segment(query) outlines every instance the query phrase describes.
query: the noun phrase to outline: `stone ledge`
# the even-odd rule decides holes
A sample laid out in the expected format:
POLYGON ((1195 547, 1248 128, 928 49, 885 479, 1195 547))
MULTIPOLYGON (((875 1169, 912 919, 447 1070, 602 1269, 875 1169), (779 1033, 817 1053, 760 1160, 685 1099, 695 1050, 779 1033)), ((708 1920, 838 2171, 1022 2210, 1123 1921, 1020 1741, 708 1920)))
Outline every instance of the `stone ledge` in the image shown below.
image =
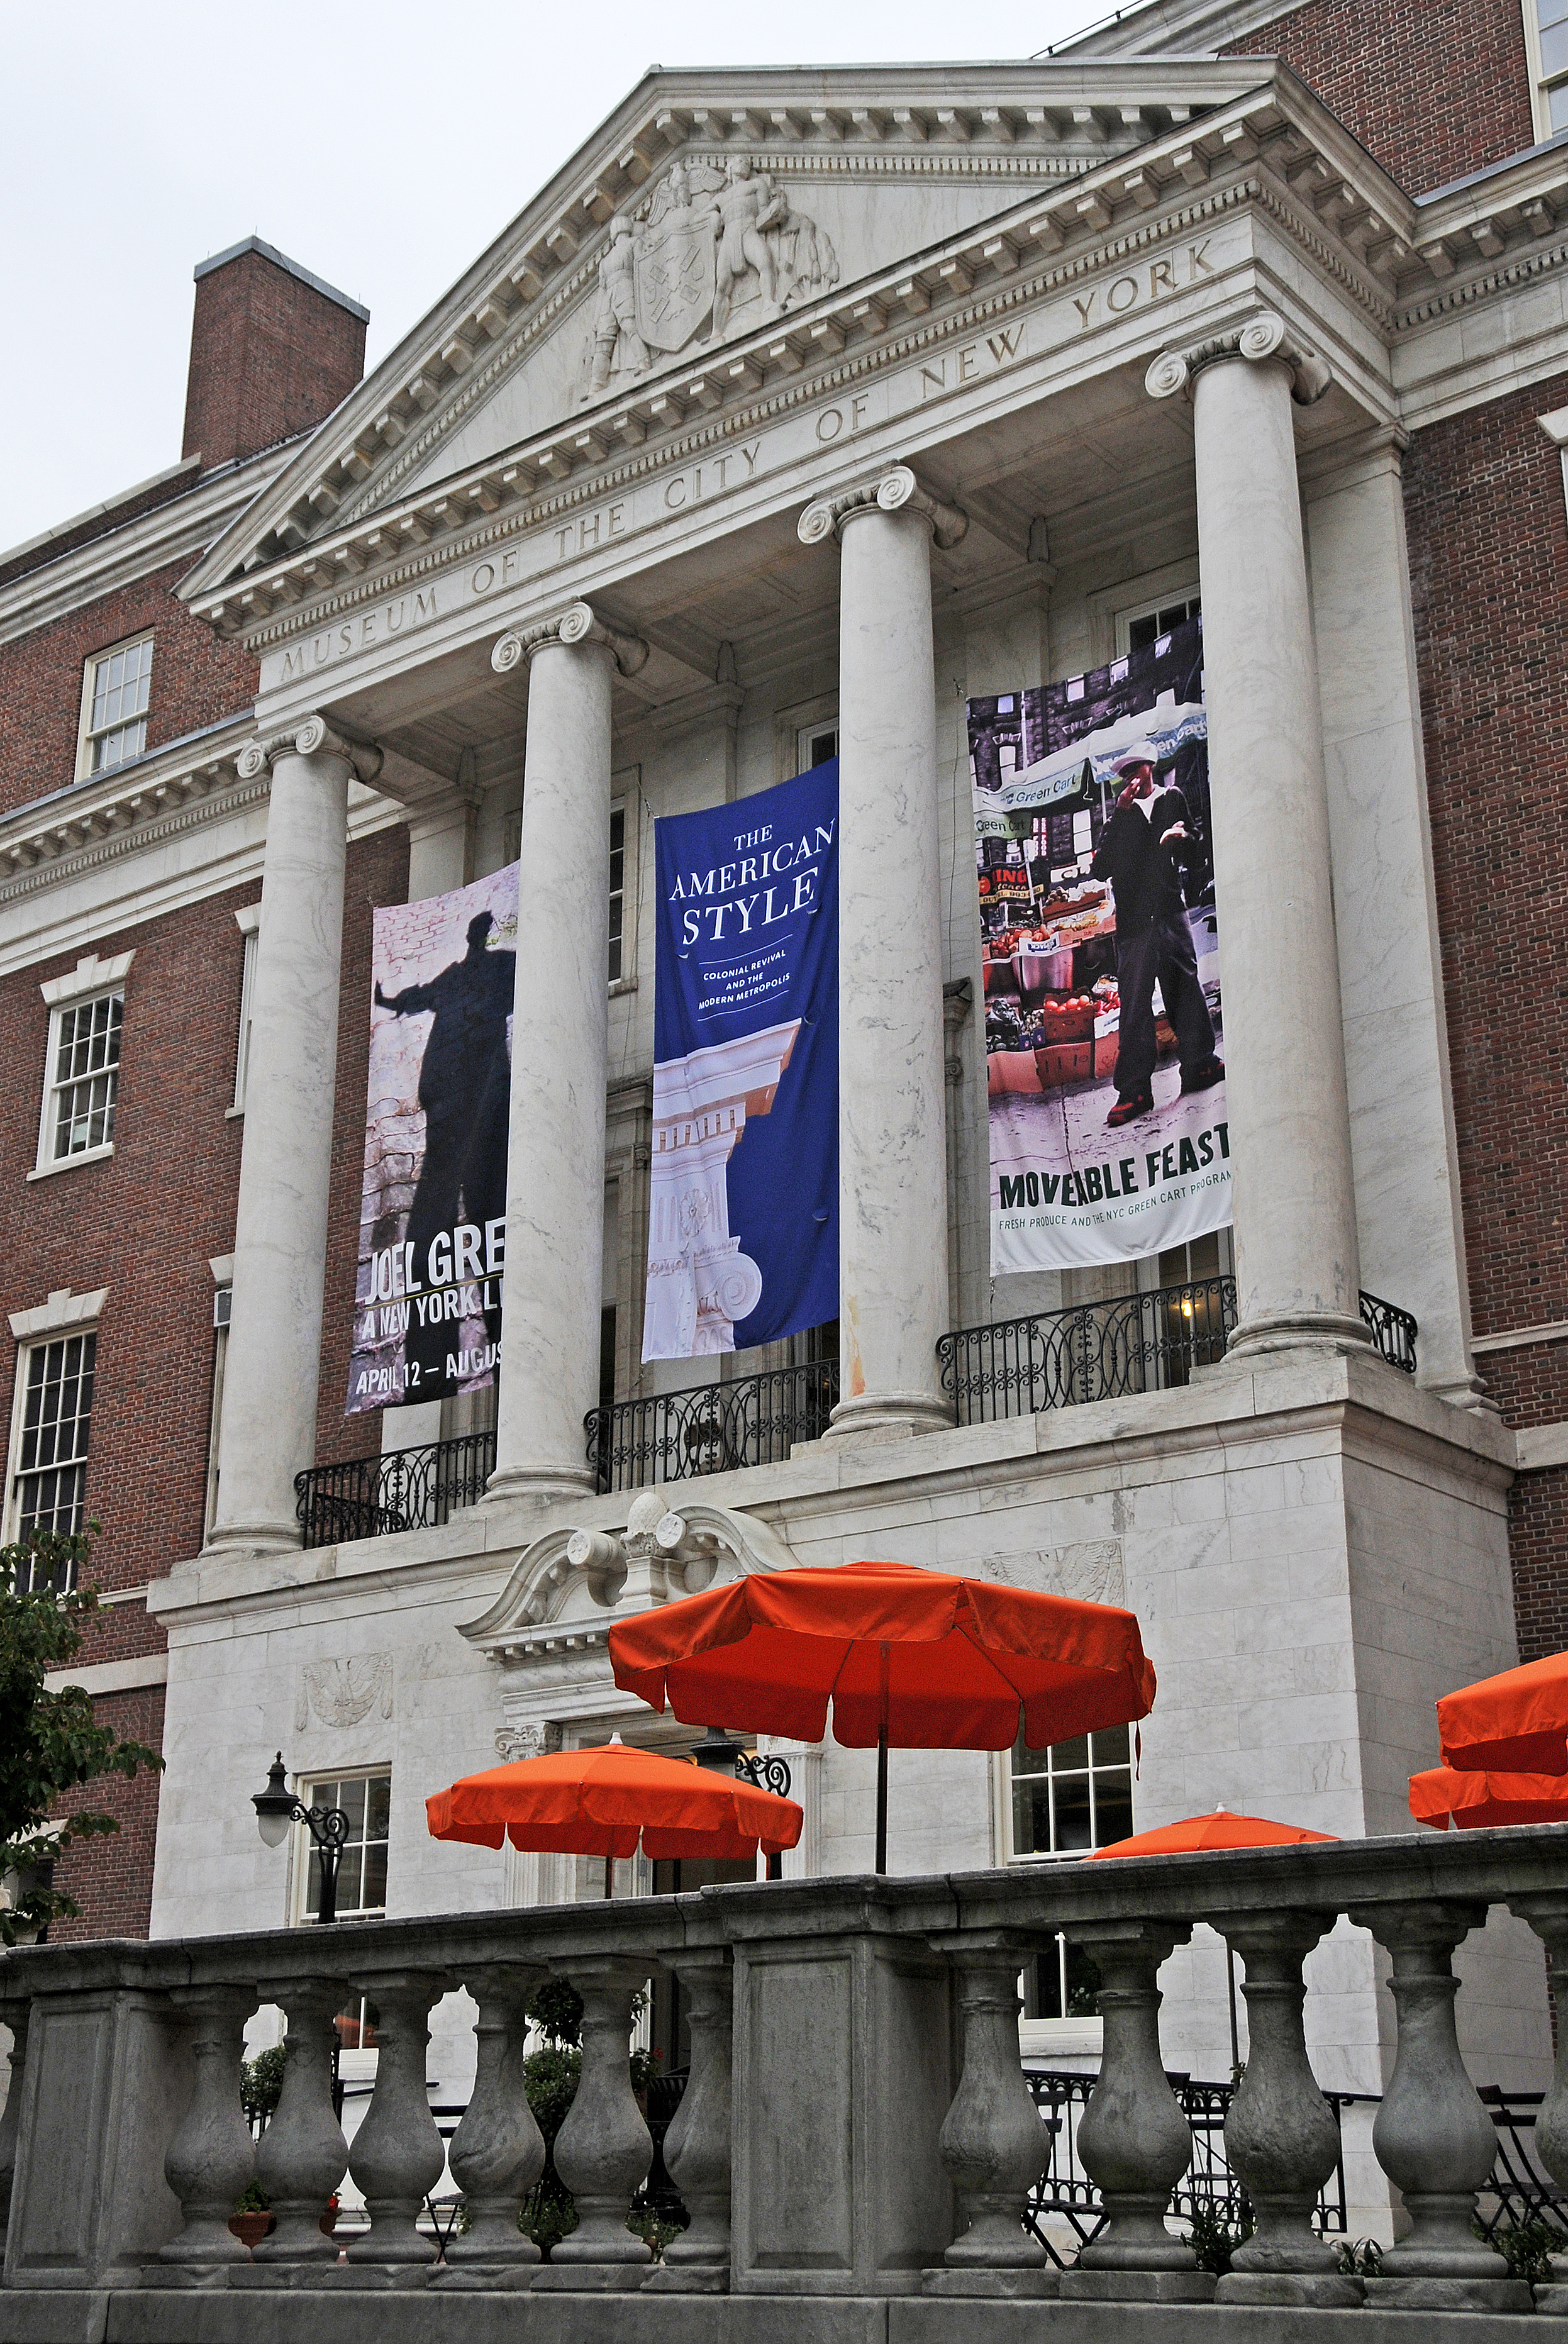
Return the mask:
MULTIPOLYGON (((277 2296, 9 2288, 0 2292, 0 2344, 441 2344, 450 2332, 453 2344, 1037 2344, 1044 2322, 1054 2344, 1432 2344, 1431 2314, 1195 2305, 1038 2303, 855 2297, 770 2298, 502 2293, 492 2296, 334 2292, 315 2299, 296 2291, 277 2296)), ((1552 2331, 1534 2315, 1454 2313, 1441 2318, 1442 2344, 1543 2344, 1552 2331)))

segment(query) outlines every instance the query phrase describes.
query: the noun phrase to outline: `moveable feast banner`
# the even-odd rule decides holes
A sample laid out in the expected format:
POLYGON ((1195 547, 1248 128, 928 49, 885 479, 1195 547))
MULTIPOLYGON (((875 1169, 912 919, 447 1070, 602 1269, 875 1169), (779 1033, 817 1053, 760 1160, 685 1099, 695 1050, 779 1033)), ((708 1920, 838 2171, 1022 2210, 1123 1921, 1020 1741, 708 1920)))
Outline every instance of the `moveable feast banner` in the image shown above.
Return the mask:
POLYGON ((359 1268, 346 1413, 450 1397, 498 1379, 504 1256, 511 1043, 518 903, 518 867, 515 864, 482 881, 438 897, 376 910, 365 1165, 359 1268))
POLYGON ((739 803, 655 823, 657 913, 652 1162, 643 1360, 685 1359, 767 1343, 838 1316, 837 760, 739 803))
POLYGON ((1214 898, 1200 618, 1193 617, 1103 669, 1031 690, 968 702, 968 724, 984 962, 994 1271, 1057 1268, 1147 1257, 1229 1224, 1231 1210, 1218 931, 1214 898))

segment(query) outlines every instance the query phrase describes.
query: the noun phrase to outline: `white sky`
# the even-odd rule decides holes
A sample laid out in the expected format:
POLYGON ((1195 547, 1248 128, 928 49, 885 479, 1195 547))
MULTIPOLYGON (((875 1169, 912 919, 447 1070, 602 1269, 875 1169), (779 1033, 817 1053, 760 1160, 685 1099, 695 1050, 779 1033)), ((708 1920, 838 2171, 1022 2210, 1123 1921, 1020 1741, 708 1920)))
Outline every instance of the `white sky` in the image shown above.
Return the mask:
POLYGON ((661 10, 616 0, 522 5, 492 0, 0 0, 5 106, 0 126, 0 548, 15 545, 179 459, 195 263, 254 232, 370 309, 368 365, 374 368, 658 58, 665 66, 1023 57, 1110 12, 1105 0, 692 0, 661 10))

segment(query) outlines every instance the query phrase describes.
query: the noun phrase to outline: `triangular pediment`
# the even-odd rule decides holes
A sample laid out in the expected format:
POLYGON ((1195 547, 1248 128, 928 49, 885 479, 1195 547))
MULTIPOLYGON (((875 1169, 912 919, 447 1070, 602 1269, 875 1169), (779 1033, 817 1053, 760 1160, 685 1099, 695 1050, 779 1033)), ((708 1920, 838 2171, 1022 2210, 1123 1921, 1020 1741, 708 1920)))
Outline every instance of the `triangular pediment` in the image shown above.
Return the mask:
MULTIPOLYGON (((894 327, 967 287, 975 271, 1017 267, 1026 244, 1019 209, 1068 197, 1152 142, 1189 134, 1269 76, 1253 60, 1079 66, 1044 61, 966 66, 651 75, 435 309, 319 429, 187 582, 194 602, 328 545, 339 551, 282 595, 290 601, 528 494, 731 394, 832 359, 851 339, 894 327), (509 480, 505 459, 521 449, 530 454, 509 480), (446 507, 437 493, 444 482, 461 484, 446 507)), ((231 598, 224 615, 231 626, 264 614, 265 594, 246 611, 231 598)))

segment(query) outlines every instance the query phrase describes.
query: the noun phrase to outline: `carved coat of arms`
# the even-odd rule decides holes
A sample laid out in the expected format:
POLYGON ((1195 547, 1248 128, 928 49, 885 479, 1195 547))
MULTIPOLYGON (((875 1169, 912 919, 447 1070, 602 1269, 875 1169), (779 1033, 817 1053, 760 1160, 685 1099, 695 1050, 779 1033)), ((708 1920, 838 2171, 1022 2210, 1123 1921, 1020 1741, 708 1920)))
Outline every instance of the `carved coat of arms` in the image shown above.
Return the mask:
POLYGON ((678 157, 639 210, 619 212, 611 224, 610 247, 601 262, 580 397, 590 400, 683 349, 707 328, 714 343, 727 336, 736 311, 741 325, 776 316, 830 289, 840 275, 833 242, 813 219, 794 208, 785 190, 744 156, 728 157, 724 169, 701 158, 678 157))

